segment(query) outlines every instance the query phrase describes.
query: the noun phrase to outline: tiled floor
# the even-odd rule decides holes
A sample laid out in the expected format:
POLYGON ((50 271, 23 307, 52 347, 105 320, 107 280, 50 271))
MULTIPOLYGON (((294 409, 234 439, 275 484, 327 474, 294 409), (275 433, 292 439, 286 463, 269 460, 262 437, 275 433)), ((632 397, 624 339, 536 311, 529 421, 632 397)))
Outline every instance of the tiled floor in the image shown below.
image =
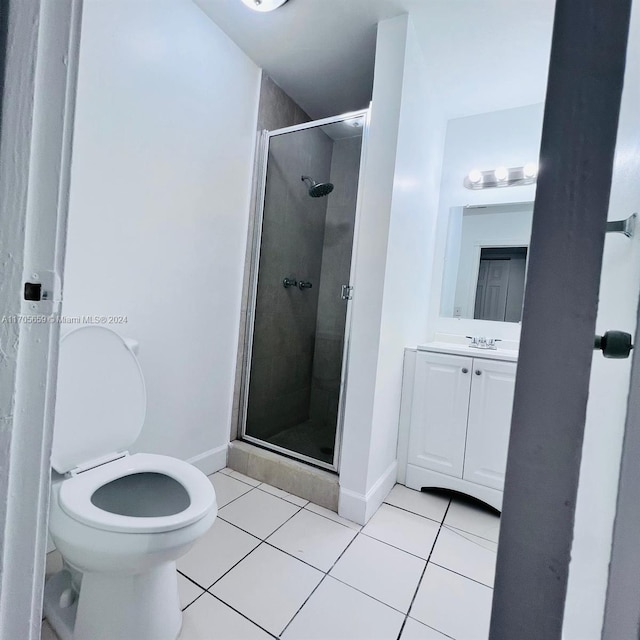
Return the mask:
MULTIPOLYGON (((364 529, 327 510, 227 469, 210 476, 218 497, 219 515, 211 531, 178 563, 180 595, 184 611, 184 626, 179 640, 246 640, 276 638, 287 640, 433 640, 451 638, 458 640, 487 640, 499 523, 498 516, 473 504, 448 497, 417 492, 397 485, 364 529)), ((43 628, 43 640, 55 637, 43 628)))

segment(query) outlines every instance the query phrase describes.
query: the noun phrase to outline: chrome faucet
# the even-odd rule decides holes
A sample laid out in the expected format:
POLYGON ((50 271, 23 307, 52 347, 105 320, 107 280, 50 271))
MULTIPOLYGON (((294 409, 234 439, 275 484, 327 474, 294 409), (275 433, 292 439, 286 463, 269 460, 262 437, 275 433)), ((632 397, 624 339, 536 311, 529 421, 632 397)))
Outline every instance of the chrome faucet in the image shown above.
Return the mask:
POLYGON ((493 350, 497 350, 497 342, 501 341, 501 339, 493 338, 489 338, 482 336, 465 336, 472 341, 470 343, 468 346, 472 348, 485 349, 493 350))

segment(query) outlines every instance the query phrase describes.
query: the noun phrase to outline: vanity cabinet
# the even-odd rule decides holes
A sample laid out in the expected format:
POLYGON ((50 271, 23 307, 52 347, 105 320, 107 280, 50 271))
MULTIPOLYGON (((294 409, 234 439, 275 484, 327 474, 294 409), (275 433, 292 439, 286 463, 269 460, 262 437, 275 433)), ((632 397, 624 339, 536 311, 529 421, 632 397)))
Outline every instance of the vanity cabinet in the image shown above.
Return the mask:
POLYGON ((412 386, 410 402, 406 402, 408 431, 406 483, 410 488, 435 487, 450 488, 476 497, 499 509, 501 505, 515 383, 516 363, 491 358, 418 351, 415 355, 413 379, 404 381, 412 386))

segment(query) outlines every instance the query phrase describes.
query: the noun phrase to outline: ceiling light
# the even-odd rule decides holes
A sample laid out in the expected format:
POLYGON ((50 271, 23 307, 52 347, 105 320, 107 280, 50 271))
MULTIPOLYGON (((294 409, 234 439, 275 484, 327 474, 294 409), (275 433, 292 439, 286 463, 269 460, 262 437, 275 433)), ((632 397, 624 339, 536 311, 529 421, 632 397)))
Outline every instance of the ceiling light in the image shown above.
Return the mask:
POLYGON ((241 0, 246 6, 255 11, 262 12, 267 12, 272 11, 278 8, 287 2, 287 0, 241 0))

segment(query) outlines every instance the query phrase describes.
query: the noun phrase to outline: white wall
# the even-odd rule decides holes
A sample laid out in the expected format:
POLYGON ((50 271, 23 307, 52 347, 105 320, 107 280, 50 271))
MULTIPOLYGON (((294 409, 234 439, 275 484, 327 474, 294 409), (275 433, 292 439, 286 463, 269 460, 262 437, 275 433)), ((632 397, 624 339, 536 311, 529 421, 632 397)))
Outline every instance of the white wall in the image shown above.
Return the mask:
POLYGON ((133 2, 86 0, 84 5, 72 177, 63 313, 66 317, 85 314, 126 315, 129 322, 111 328, 140 342, 139 357, 147 383, 148 407, 143 433, 133 449, 190 459, 204 455, 201 467, 214 470, 224 464, 229 433, 258 101, 260 70, 191 0, 137 0, 133 2))
POLYGON ((345 398, 345 419, 340 472, 340 514, 363 523, 371 516, 395 481, 396 451, 404 346, 423 340, 431 276, 431 261, 444 135, 444 119, 430 109, 429 72, 411 22, 406 15, 379 23, 370 135, 364 161, 361 189, 359 235, 355 259, 354 298, 348 385, 345 398))
MULTIPOLYGON (((631 360, 606 360, 597 352, 593 360, 577 501, 563 634, 564 640, 577 640, 600 637, 602 624, 618 486, 619 470, 626 414, 631 360)), ((625 80, 617 140, 609 215, 610 220, 624 219, 638 209, 640 201, 640 85, 640 3, 633 4, 625 80)), ((608 234, 605 243, 596 330, 600 334, 613 328, 634 334, 640 286, 640 233, 630 240, 620 234, 608 234)))
POLYGON ((520 325, 516 323, 500 323, 459 318, 440 317, 442 282, 446 255, 448 226, 451 209, 471 205, 483 205, 534 201, 535 195, 535 185, 475 190, 466 189, 463 185, 463 179, 471 169, 489 170, 501 166, 514 167, 538 161, 543 113, 543 103, 485 113, 449 120, 446 135, 438 211, 437 239, 435 247, 432 295, 429 306, 428 339, 433 339, 435 332, 463 335, 471 333, 487 335, 507 340, 519 340, 520 325))

